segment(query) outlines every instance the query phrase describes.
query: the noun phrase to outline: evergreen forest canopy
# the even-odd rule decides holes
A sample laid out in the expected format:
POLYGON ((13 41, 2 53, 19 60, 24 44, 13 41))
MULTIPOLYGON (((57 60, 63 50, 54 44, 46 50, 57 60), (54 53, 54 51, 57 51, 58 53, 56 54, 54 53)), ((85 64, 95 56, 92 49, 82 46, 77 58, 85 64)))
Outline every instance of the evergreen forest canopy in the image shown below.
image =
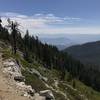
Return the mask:
POLYGON ((19 27, 19 24, 17 22, 11 21, 9 18, 8 21, 8 26, 7 24, 4 28, 2 25, 2 21, 0 18, 0 40, 2 41, 6 41, 6 42, 11 44, 12 48, 12 53, 15 54, 16 54, 17 51, 21 51, 23 54, 24 59, 31 63, 35 60, 36 60, 40 63, 43 64, 44 67, 50 69, 54 69, 62 71, 61 78, 63 81, 67 70, 73 78, 76 78, 81 81, 87 85, 88 85, 99 91, 100 91, 100 72, 92 67, 83 65, 81 62, 74 59, 69 55, 65 52, 61 51, 58 50, 55 46, 46 44, 46 43, 44 44, 40 41, 39 40, 37 36, 36 37, 32 36, 29 35, 29 31, 27 29, 25 36, 23 37, 22 38, 21 33, 18 27, 19 27), (8 31, 9 29, 10 31, 10 32, 8 31))

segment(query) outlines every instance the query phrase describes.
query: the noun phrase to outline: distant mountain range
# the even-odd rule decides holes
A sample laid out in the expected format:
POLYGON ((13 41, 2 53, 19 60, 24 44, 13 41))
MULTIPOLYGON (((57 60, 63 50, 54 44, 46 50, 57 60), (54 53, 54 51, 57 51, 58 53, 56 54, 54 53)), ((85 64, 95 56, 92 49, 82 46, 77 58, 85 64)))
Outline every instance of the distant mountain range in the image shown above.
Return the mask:
POLYGON ((39 34, 39 39, 44 43, 52 44, 53 45, 57 46, 59 50, 62 50, 66 48, 74 45, 83 44, 89 42, 96 41, 100 40, 100 35, 98 34, 91 34, 93 35, 87 34, 56 34, 52 35, 44 35, 40 36, 39 34))
POLYGON ((88 64, 92 64, 99 65, 100 67, 100 41, 96 41, 96 42, 85 43, 85 44, 73 46, 70 47, 65 49, 64 51, 69 53, 70 54, 75 58, 86 64, 87 63, 88 64))
POLYGON ((44 43, 46 43, 57 46, 59 50, 62 50, 66 48, 67 47, 77 44, 78 43, 76 43, 72 40, 68 38, 64 37, 44 37, 39 39, 44 43))

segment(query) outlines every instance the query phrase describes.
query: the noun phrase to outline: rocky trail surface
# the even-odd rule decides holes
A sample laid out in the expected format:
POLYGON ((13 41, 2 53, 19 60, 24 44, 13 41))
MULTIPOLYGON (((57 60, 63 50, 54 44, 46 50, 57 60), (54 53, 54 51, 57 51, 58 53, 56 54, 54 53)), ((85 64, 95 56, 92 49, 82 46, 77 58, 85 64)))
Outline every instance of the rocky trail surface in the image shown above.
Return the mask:
POLYGON ((6 75, 8 74, 3 72, 4 68, 3 70, 4 66, 3 65, 2 55, 0 52, 0 100, 29 100, 29 98, 22 96, 21 95, 20 91, 16 88, 15 87, 13 81, 11 86, 11 83, 10 85, 11 80, 8 79, 10 78, 6 75))

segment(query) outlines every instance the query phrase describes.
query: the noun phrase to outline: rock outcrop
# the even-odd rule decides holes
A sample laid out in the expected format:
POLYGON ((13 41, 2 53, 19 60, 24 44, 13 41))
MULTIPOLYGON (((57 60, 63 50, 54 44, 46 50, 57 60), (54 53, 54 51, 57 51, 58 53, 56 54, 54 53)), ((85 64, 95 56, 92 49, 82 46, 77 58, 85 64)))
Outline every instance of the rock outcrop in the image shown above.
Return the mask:
POLYGON ((33 98, 31 97, 34 96, 35 90, 33 89, 32 88, 30 85, 26 85, 25 82, 25 78, 22 74, 21 72, 21 68, 20 67, 14 59, 7 59, 3 61, 3 67, 4 65, 3 72, 7 74, 8 74, 8 76, 12 83, 13 84, 15 85, 17 89, 21 91, 21 95, 29 98, 33 98))
MULTIPOLYGON (((11 58, 12 59, 7 59, 3 61, 3 67, 4 65, 3 72, 4 73, 6 73, 8 75, 9 79, 10 82, 14 85, 15 85, 16 88, 20 91, 21 91, 21 96, 28 97, 29 99, 36 100, 55 100, 54 96, 51 90, 45 90, 41 91, 38 93, 36 93, 34 89, 31 89, 33 88, 29 85, 26 85, 25 82, 25 78, 22 74, 21 72, 21 68, 19 64, 17 64, 19 63, 15 61, 17 60, 15 60, 11 58)), ((32 74, 34 74, 38 76, 38 78, 46 82, 47 82, 48 79, 47 78, 42 76, 39 72, 40 71, 35 70, 37 69, 31 68, 33 69, 28 69, 26 70, 32 74)))

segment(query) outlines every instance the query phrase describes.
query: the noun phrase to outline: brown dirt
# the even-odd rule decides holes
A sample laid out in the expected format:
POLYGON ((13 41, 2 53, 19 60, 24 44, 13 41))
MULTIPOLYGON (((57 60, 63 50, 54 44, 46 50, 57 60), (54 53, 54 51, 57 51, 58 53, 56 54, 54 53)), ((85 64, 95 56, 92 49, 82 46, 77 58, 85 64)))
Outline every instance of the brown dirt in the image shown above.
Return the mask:
POLYGON ((9 80, 7 76, 7 75, 4 74, 2 68, 3 70, 2 57, 0 52, 0 100, 31 100, 27 97, 22 96, 21 92, 19 92, 21 91, 17 89, 16 86, 12 85, 10 85, 9 80))

